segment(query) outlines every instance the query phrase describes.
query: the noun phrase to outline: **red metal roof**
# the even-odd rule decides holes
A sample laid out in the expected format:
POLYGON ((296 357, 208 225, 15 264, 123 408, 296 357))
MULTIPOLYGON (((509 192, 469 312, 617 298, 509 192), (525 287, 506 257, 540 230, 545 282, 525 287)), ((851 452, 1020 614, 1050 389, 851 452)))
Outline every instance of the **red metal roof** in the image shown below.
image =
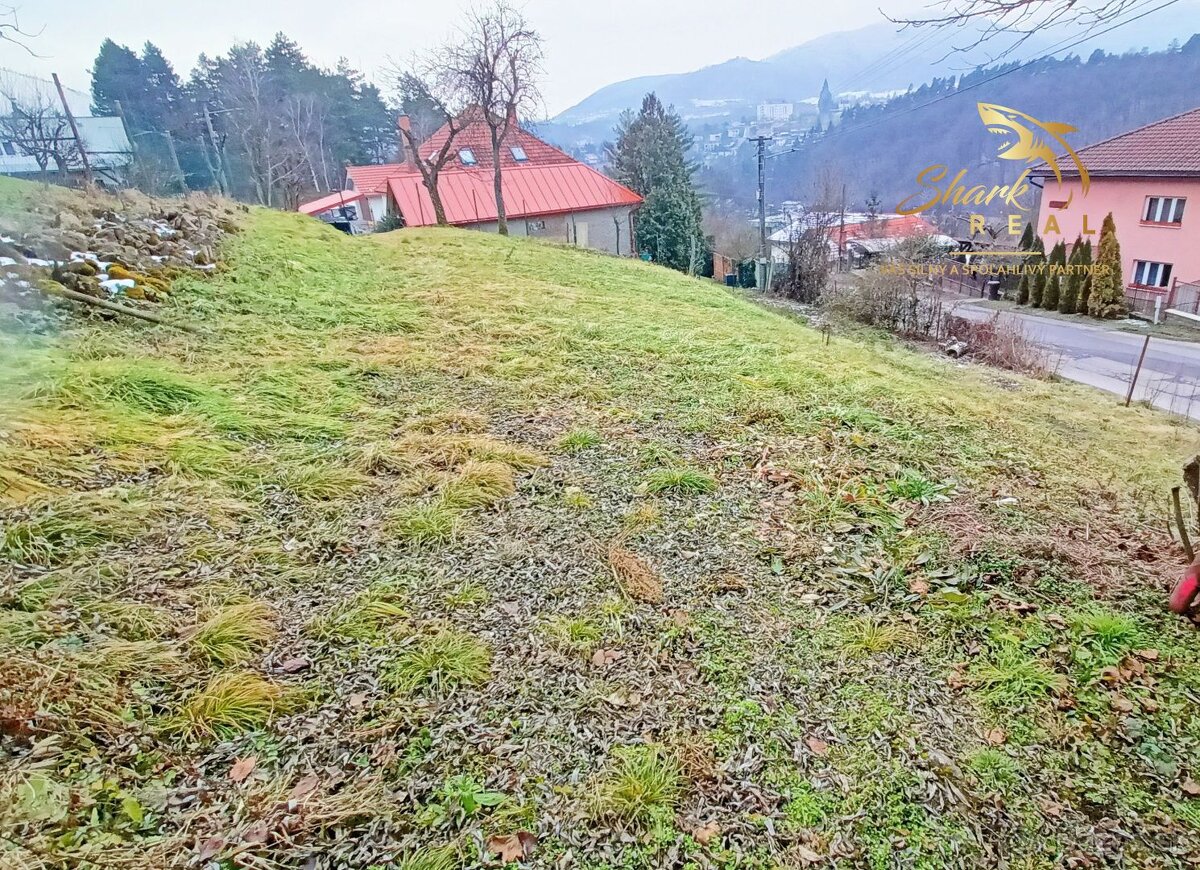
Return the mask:
MULTIPOLYGON (((1077 150, 1080 159, 1090 175, 1138 177, 1155 176, 1200 176, 1200 108, 1196 108, 1077 150)), ((1058 163, 1063 176, 1079 175, 1070 157, 1059 156, 1058 163)), ((1031 169, 1032 175, 1047 176, 1054 174, 1045 163, 1031 169)))
MULTIPOLYGON (((621 206, 637 206, 643 201, 640 196, 604 175, 572 159, 566 163, 547 165, 517 165, 502 172, 502 191, 508 218, 524 218, 621 206)), ((448 222, 461 225, 497 220, 491 170, 476 170, 442 171, 439 177, 439 189, 448 222)), ((426 226, 436 224, 432 203, 418 173, 410 168, 409 173, 389 178, 389 189, 408 226, 426 226)))
MULTIPOLYGON (((576 162, 573 158, 518 126, 513 126, 501 141, 500 160, 502 168, 536 165, 567 164, 576 162), (522 148, 527 159, 521 162, 513 156, 512 147, 522 148)), ((465 126, 455 138, 453 145, 453 156, 445 168, 462 168, 461 154, 463 149, 471 149, 476 160, 474 169, 493 167, 490 130, 481 116, 465 126)), ((439 150, 448 134, 448 126, 444 125, 419 147, 420 154, 428 159, 439 150)))
POLYGON ((387 186, 387 179, 393 175, 416 171, 414 167, 403 164, 369 164, 371 165, 351 166, 347 167, 349 182, 355 191, 366 193, 376 193, 385 191, 387 186))
POLYGON ((319 214, 325 211, 358 201, 365 198, 365 194, 354 191, 341 191, 332 193, 306 203, 301 204, 297 210, 301 213, 311 215, 319 214))
POLYGON ((918 215, 906 215, 881 216, 872 221, 864 221, 847 224, 843 229, 836 225, 830 229, 830 237, 835 240, 840 238, 847 241, 863 238, 905 238, 936 234, 938 229, 918 215))

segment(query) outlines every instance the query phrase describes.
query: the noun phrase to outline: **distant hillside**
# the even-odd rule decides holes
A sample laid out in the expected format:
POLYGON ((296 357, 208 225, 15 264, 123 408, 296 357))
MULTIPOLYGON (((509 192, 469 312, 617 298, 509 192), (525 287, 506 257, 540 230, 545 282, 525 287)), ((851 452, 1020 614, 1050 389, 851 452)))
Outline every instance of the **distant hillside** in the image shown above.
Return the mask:
MULTIPOLYGON (((644 94, 652 90, 665 102, 672 105, 692 124, 724 118, 753 117, 757 103, 767 100, 799 101, 816 97, 826 77, 834 92, 902 90, 940 76, 960 73, 991 62, 1005 45, 996 39, 966 54, 948 54, 950 46, 970 39, 929 31, 904 31, 885 21, 854 30, 827 34, 758 61, 740 57, 690 72, 632 78, 606 86, 539 127, 541 133, 557 144, 569 147, 579 142, 604 140, 622 110, 639 105, 644 94)), ((1200 21, 1200 0, 1185 0, 1164 13, 1150 16, 1090 40, 1080 50, 1089 53, 1097 48, 1118 52, 1146 47, 1161 49, 1180 33, 1179 21, 1200 21)), ((1064 38, 1061 33, 1046 33, 1031 39, 1018 50, 1022 59, 1050 50, 1064 38)))
MULTIPOLYGON (((1017 70, 1011 66, 986 69, 958 78, 937 79, 884 105, 848 110, 837 129, 796 153, 770 160, 768 199, 775 201, 810 197, 817 178, 831 174, 846 183, 848 202, 859 204, 875 193, 889 209, 915 189, 914 174, 931 163, 945 163, 953 169, 969 167, 974 183, 1001 183, 1013 179, 1024 164, 996 159, 996 143, 979 119, 975 104, 982 100, 1020 109, 1042 120, 1069 123, 1080 129, 1070 137, 1073 144, 1080 147, 1200 105, 1200 37, 1198 33, 1178 50, 1118 56, 1095 53, 1089 58, 1047 59, 1017 70)), ((753 185, 748 156, 742 156, 710 168, 703 178, 713 195, 747 204, 753 201, 753 185)))

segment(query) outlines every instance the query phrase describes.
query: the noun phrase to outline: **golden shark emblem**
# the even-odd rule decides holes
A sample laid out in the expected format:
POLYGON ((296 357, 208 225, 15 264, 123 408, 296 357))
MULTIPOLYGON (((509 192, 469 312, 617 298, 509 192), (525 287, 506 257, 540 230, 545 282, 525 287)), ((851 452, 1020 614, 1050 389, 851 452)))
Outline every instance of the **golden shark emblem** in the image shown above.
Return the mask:
POLYGON ((1025 113, 995 104, 979 102, 977 106, 980 117, 989 132, 1005 137, 997 156, 1002 159, 1023 161, 1027 163, 1044 162, 1051 168, 1057 181, 1061 186, 1062 178, 1057 156, 1063 152, 1070 157, 1079 173, 1082 193, 1086 196, 1090 183, 1090 177, 1078 155, 1064 138, 1067 133, 1077 132, 1077 128, 1068 124, 1052 122, 1043 122, 1025 113))

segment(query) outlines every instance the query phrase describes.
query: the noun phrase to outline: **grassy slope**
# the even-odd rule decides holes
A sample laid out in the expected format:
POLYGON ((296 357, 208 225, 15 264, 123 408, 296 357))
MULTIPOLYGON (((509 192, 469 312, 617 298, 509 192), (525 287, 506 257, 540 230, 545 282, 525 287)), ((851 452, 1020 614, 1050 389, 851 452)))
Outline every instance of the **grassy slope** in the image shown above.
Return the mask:
MULTIPOLYGON (((51 863, 120 866, 246 853, 359 866, 447 843, 468 867, 480 861, 476 836, 536 830, 535 866, 550 866, 569 849, 582 866, 660 867, 705 855, 719 866, 799 866, 817 854, 850 866, 1057 865, 1067 856, 1102 856, 1134 866, 1176 866, 1195 854, 1200 807, 1187 793, 1200 738, 1195 632, 1162 612, 1162 585, 1177 567, 1161 529, 1161 497, 1196 444, 1195 430, 1080 388, 965 370, 893 346, 832 339, 701 283, 640 263, 458 231, 414 231, 354 240, 297 216, 253 212, 216 279, 178 287, 175 313, 205 326, 202 336, 114 323, 76 326, 57 338, 6 339, 0 389, 3 556, 14 579, 0 610, 0 713, 5 730, 6 834, 51 863), (625 594, 605 555, 614 538, 658 575, 664 596, 625 594), (229 781, 231 764, 253 755, 257 765, 242 784, 229 781)), ((19 207, 21 187, 2 183, 0 209, 19 207)))

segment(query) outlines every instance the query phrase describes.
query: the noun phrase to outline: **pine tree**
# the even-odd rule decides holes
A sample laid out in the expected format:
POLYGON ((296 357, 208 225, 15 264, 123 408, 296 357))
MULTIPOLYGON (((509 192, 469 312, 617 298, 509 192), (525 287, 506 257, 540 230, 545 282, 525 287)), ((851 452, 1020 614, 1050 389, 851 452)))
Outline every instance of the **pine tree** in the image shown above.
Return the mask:
POLYGON ((1028 251, 1032 249, 1034 238, 1034 232, 1032 223, 1027 222, 1020 240, 1018 247, 1018 251, 1028 251))
POLYGON ((1036 255, 1028 258, 1030 267, 1037 270, 1030 278, 1029 295, 1029 303, 1034 307, 1040 307, 1046 284, 1046 259, 1044 255, 1044 240, 1036 236, 1031 250, 1036 251, 1036 255))
POLYGON ((147 119, 143 117, 143 98, 148 91, 142 63, 137 54, 127 47, 119 45, 110 39, 104 39, 92 70, 92 109, 95 114, 105 116, 115 116, 118 102, 129 125, 135 130, 149 129, 147 119))
POLYGON ((1031 279, 1028 271, 1023 270, 1018 287, 1016 301, 1018 305, 1025 305, 1029 303, 1031 279))
POLYGON ((1082 237, 1078 235, 1072 247, 1070 258, 1068 262, 1069 272, 1062 286, 1059 303, 1059 312, 1067 314, 1074 314, 1078 309, 1078 301, 1082 279, 1080 272, 1082 263, 1083 251, 1082 237))
POLYGON ((1059 241, 1053 247, 1048 259, 1048 266, 1046 280, 1041 301, 1041 307, 1047 310, 1057 310, 1059 302, 1062 279, 1061 269, 1066 266, 1065 242, 1059 241))
POLYGON ((1122 264, 1119 243, 1117 239, 1113 215, 1110 211, 1105 218, 1102 227, 1096 269, 1088 301, 1088 312, 1091 316, 1103 319, 1110 319, 1122 316, 1126 313, 1122 264))
POLYGON ((618 180, 644 197, 645 201, 638 213, 635 228, 636 243, 640 251, 649 252, 654 261, 685 272, 697 272, 709 254, 702 231, 700 199, 692 180, 693 168, 685 157, 693 139, 678 114, 663 105, 652 92, 645 96, 639 113, 624 112, 616 128, 617 140, 609 153, 613 174, 618 180))
POLYGON ((1088 306, 1092 285, 1091 267, 1093 266, 1093 252, 1090 238, 1084 245, 1081 255, 1081 264, 1085 267, 1080 284, 1078 301, 1076 307, 1077 312, 1085 315, 1089 312, 1088 306))

